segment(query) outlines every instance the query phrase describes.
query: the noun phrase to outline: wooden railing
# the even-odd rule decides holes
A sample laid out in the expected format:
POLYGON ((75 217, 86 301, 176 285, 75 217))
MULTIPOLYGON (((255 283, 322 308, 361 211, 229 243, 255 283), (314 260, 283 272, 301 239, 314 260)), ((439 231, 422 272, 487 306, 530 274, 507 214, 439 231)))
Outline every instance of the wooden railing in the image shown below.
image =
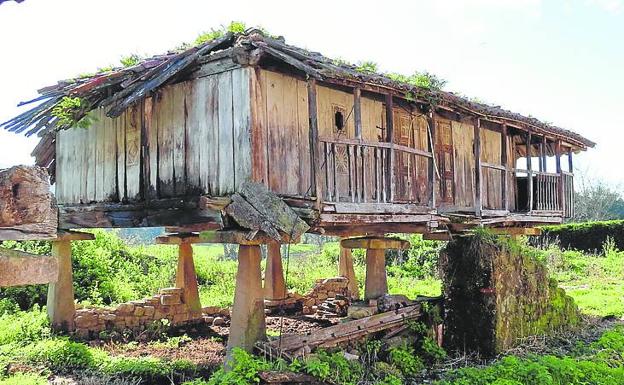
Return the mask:
POLYGON ((433 160, 432 153, 400 145, 383 142, 370 142, 354 139, 344 139, 320 138, 320 165, 323 199, 328 202, 377 203, 393 203, 398 202, 425 205, 429 204, 432 187, 427 181, 430 164, 433 160), (397 175, 403 179, 397 181, 397 175))
POLYGON ((535 198, 533 208, 534 210, 543 211, 562 211, 561 193, 560 191, 561 175, 555 173, 539 172, 534 172, 535 176, 535 194, 534 192, 535 198))
POLYGON ((562 171, 563 191, 563 195, 564 199, 563 203, 564 217, 568 218, 572 218, 575 213, 574 187, 573 173, 562 171))

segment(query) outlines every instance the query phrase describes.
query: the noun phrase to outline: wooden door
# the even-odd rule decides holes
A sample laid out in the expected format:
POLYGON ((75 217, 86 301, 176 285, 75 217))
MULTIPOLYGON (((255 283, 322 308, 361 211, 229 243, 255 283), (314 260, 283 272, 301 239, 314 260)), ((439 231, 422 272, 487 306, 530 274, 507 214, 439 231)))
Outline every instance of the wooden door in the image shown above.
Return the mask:
POLYGON ((437 198, 439 202, 449 204, 454 204, 454 155, 453 140, 451 122, 447 120, 438 120, 436 126, 436 142, 435 151, 437 166, 439 173, 439 186, 437 198))
MULTIPOLYGON (((396 187, 395 198, 400 201, 422 204, 428 202, 427 173, 427 160, 412 154, 400 151, 395 151, 395 179, 396 187)), ((422 121, 415 115, 401 111, 395 111, 394 115, 395 129, 395 133, 394 142, 403 146, 426 151, 428 146, 426 121, 422 121)))

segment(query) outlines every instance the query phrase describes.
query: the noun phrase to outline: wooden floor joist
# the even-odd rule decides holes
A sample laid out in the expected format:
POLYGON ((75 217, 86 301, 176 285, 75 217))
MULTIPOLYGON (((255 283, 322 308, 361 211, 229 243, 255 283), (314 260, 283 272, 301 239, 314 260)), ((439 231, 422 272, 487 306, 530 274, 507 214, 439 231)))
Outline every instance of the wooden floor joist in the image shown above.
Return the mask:
MULTIPOLYGON (((275 242, 274 239, 260 232, 251 231, 229 230, 224 230, 222 231, 205 231, 200 233, 199 236, 202 243, 222 243, 245 245, 261 245, 275 242)), ((290 242, 283 241, 282 243, 299 243, 300 238, 290 239, 290 242)))

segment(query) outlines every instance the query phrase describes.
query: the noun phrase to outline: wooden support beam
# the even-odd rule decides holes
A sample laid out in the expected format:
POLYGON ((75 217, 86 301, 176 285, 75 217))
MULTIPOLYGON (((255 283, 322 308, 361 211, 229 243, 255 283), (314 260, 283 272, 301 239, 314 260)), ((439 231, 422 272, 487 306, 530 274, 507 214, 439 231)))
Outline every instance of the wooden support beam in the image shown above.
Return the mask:
POLYGON ((534 228, 526 227, 500 227, 498 228, 491 228, 490 230, 493 234, 502 235, 508 235, 519 236, 517 235, 534 236, 541 235, 542 231, 540 228, 532 227, 534 228))
POLYGON ((387 276, 385 262, 385 249, 377 248, 375 249, 371 248, 367 248, 366 253, 366 266, 365 289, 365 300, 376 299, 388 293, 387 276))
POLYGON ((340 248, 339 263, 339 275, 348 279, 348 288, 351 294, 352 299, 359 300, 359 288, 357 279, 355 275, 353 259, 352 250, 347 248, 342 247, 340 248))
POLYGON ((509 196, 508 192, 509 186, 509 170, 508 147, 508 132, 507 125, 503 123, 502 127, 501 138, 501 162, 504 168, 501 179, 502 195, 503 210, 508 211, 509 209, 509 196))
POLYGON ((156 237, 155 242, 156 244, 175 245, 187 244, 202 243, 205 241, 201 240, 199 234, 193 233, 176 233, 174 234, 167 234, 156 237))
POLYGON ((556 173, 559 174, 558 189, 557 194, 558 194, 557 198, 559 202, 559 209, 565 213, 566 210, 565 205, 565 178, 562 172, 561 158, 562 150, 562 141, 558 139, 555 143, 556 170, 556 173))
POLYGON ((354 99, 354 114, 355 134, 356 139, 362 139, 362 125, 361 102, 361 88, 357 87, 353 89, 354 99))
POLYGON ((447 231, 437 231, 439 232, 435 232, 425 233, 423 235, 423 240, 442 241, 448 241, 452 240, 452 238, 451 234, 447 231))
POLYGON ((58 267, 58 277, 55 283, 50 283, 48 288, 47 305, 48 316, 53 329, 61 331, 73 331, 75 327, 74 320, 75 313, 74 294, 72 274, 71 247, 71 240, 60 240, 52 242, 52 256, 57 259, 58 267))
POLYGON ((178 245, 179 249, 178 263, 176 275, 176 287, 183 289, 182 300, 188 306, 190 311, 195 314, 201 314, 202 309, 198 289, 197 277, 193 257, 192 243, 184 242, 178 245))
POLYGON ((317 209, 321 209, 324 196, 324 191, 322 191, 321 171, 320 158, 321 160, 320 151, 318 124, 317 94, 316 79, 310 78, 307 83, 308 99, 309 129, 310 166, 310 170, 311 194, 317 198, 317 209))
POLYGON ((435 113, 433 107, 428 117, 429 135, 428 141, 429 145, 429 152, 434 155, 429 159, 428 164, 428 174, 429 196, 429 208, 436 208, 436 163, 435 140, 435 132, 436 128, 435 124, 435 113))
POLYGON ((227 345, 226 369, 232 358, 231 353, 233 348, 239 348, 251 352, 256 342, 266 339, 266 333, 263 292, 262 288, 260 263, 261 259, 260 246, 240 245, 238 256, 238 267, 234 300, 232 310, 230 332, 227 345))
MULTIPOLYGON (((261 233, 232 230, 225 230, 223 231, 204 231, 199 234, 201 244, 202 243, 224 243, 254 246, 276 242, 273 238, 267 236, 261 233)), ((299 238, 291 240, 289 243, 299 243, 299 238)))
POLYGON ((482 206, 482 179, 481 144, 481 122, 479 118, 477 118, 474 127, 474 148, 473 148, 475 160, 475 214, 478 218, 481 216, 482 206))
POLYGON ((52 239, 55 241, 74 241, 91 240, 95 240, 95 234, 77 231, 62 230, 57 233, 56 238, 52 239))
POLYGON ((385 98, 386 102, 386 139, 388 143, 390 143, 388 162, 386 164, 386 187, 389 192, 389 201, 393 203, 395 192, 395 175, 394 170, 395 156, 393 147, 395 134, 394 132, 393 107, 393 99, 392 94, 386 94, 385 98))
POLYGON ((274 242, 267 244, 267 255, 265 276, 264 285, 264 298, 268 300, 278 300, 285 299, 287 295, 281 252, 281 244, 274 242))
POLYGON ((410 248, 410 243, 405 240, 395 238, 375 237, 360 237, 358 238, 347 238, 341 240, 341 247, 349 249, 374 249, 378 250, 393 249, 398 249, 402 250, 410 248))
POLYGON ((56 257, 52 257, 37 255, 10 249, 0 248, 0 287, 5 287, 26 285, 45 284, 56 282, 58 278, 59 268, 58 262, 56 257))
POLYGON ((571 147, 568 152, 568 168, 570 173, 573 173, 574 168, 573 167, 573 152, 571 147))
POLYGON ((526 140, 527 178, 527 196, 528 212, 533 211, 533 183, 532 164, 532 160, 531 145, 532 135, 529 131, 526 136, 526 140))

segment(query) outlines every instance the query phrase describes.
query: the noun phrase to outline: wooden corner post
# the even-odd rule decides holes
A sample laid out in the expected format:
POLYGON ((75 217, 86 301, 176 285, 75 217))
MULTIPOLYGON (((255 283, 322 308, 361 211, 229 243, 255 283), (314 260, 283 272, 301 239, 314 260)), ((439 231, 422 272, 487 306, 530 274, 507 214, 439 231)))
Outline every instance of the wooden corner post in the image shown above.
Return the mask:
POLYGON ((482 172, 481 149, 481 123, 480 118, 477 118, 474 127, 474 146, 475 168, 475 191, 475 216, 480 217, 482 213, 482 172))
POLYGON ((324 191, 322 190, 321 177, 321 163, 319 136, 318 127, 317 104, 317 93, 316 80, 312 78, 307 81, 308 101, 309 125, 309 137, 310 159, 310 175, 311 191, 312 195, 316 197, 317 201, 317 208, 321 208, 324 197, 324 191))
POLYGON ((532 148, 531 144, 532 136, 531 132, 528 132, 526 138, 526 147, 527 169, 527 198, 528 212, 531 212, 533 208, 533 184, 532 161, 532 148))
POLYGON ((261 253, 259 245, 246 245, 240 244, 238 255, 238 266, 230 331, 227 347, 226 367, 231 358, 231 352, 233 348, 238 347, 251 352, 255 343, 266 338, 266 332, 264 306, 264 298, 261 279, 261 253))
POLYGON ((58 277, 56 282, 50 283, 48 287, 47 308, 48 316, 53 329, 59 331, 73 331, 75 327, 74 319, 76 310, 75 311, 71 250, 71 241, 76 240, 90 240, 94 239, 93 234, 72 232, 59 233, 56 239, 52 241, 52 256, 56 258, 58 263, 58 277))
POLYGON ((178 245, 178 261, 176 275, 176 287, 183 289, 182 300, 188 306, 190 311, 194 313, 201 313, 202 308, 199 296, 197 278, 194 262, 192 244, 200 242, 198 235, 190 233, 188 234, 175 234, 160 236, 156 238, 156 243, 161 244, 178 245))
POLYGON ((386 94, 386 117, 386 139, 390 146, 388 156, 388 161, 386 165, 386 187, 389 194, 388 198, 390 202, 394 202, 395 188, 395 180, 394 165, 395 161, 394 146, 394 139, 395 135, 394 132, 393 99, 392 94, 386 94))
POLYGON ((352 250, 341 246, 340 248, 339 263, 339 275, 348 279, 348 288, 352 299, 359 299, 359 288, 357 279, 355 275, 353 259, 352 250))
POLYGON ((349 238, 341 240, 341 247, 348 249, 358 248, 362 248, 366 249, 366 259, 365 300, 376 299, 388 293, 386 268, 385 265, 385 249, 408 249, 411 244, 407 241, 393 238, 377 237, 362 237, 360 238, 349 238))
POLYGON ((501 162, 504 169, 502 175, 501 182, 502 190, 501 188, 502 196, 502 206, 505 211, 509 211, 509 199, 508 195, 509 183, 509 171, 508 148, 508 129, 506 124, 502 124, 501 141, 501 162))
POLYGON ((280 300, 286 298, 287 293, 284 275, 280 244, 276 242, 267 244, 267 255, 265 275, 264 286, 264 298, 268 300, 280 300))

